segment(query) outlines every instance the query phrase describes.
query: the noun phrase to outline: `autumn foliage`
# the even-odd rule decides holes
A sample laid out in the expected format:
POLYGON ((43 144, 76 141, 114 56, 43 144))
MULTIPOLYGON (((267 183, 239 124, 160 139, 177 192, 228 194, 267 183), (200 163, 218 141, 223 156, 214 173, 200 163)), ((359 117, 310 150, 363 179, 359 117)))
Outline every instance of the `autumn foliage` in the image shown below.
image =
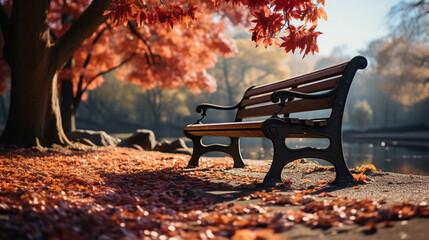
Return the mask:
MULTIPOLYGON (((85 92, 99 87, 104 81, 103 77, 106 73, 119 69, 116 77, 121 80, 127 81, 141 86, 143 91, 158 86, 169 89, 177 89, 184 86, 190 87, 192 92, 200 92, 202 88, 213 92, 216 88, 216 80, 206 72, 207 68, 214 67, 218 56, 231 56, 237 51, 234 42, 224 35, 228 23, 246 25, 250 14, 242 8, 218 7, 211 1, 202 1, 194 6, 189 5, 184 11, 182 6, 187 6, 187 1, 181 1, 174 3, 167 3, 170 10, 166 10, 166 6, 161 4, 135 13, 137 1, 114 1, 114 4, 119 4, 115 11, 111 13, 111 19, 102 24, 82 45, 73 55, 69 62, 59 74, 59 80, 66 79, 72 81, 74 96, 79 100, 85 97, 85 92), (113 27, 119 20, 126 22, 132 21, 128 26, 121 25, 113 27)), ((52 43, 64 35, 89 5, 93 1, 85 0, 72 1, 66 0, 53 0, 50 4, 48 18, 52 43)), ((2 59, 0 52, 0 93, 4 92, 7 86, 6 79, 9 75, 9 67, 2 59)), ((10 14, 13 1, 8 0, 3 3, 4 9, 10 14)), ((4 44, 3 39, 0 35, 0 45, 4 44)))
MULTIPOLYGON (((84 152, 68 151, 35 152, 29 149, 1 149, 0 159, 0 239, 56 239, 90 239, 98 238, 121 239, 127 238, 132 239, 147 237, 151 239, 173 238, 180 239, 284 239, 281 233, 290 230, 297 224, 325 228, 347 224, 369 225, 374 231, 375 223, 395 224, 389 221, 429 215, 428 203, 414 204, 408 202, 381 207, 385 200, 375 201, 368 199, 348 199, 323 192, 326 183, 319 183, 303 191, 292 191, 279 188, 261 189, 262 178, 230 175, 224 173, 233 167, 231 158, 219 159, 203 158, 199 169, 185 169, 189 156, 140 151, 124 148, 100 148, 84 152), (220 201, 236 198, 230 194, 224 194, 217 198, 205 191, 227 191, 244 189, 237 203, 224 204, 220 201), (284 206, 284 210, 278 210, 273 206, 284 206), (315 190, 322 193, 314 195, 315 190), (300 206, 293 209, 289 206, 300 206)), ((247 166, 245 171, 266 172, 268 168, 247 166)))
MULTIPOLYGON (((252 39, 257 45, 262 44, 266 47, 274 44, 285 49, 286 52, 293 51, 299 48, 301 53, 304 52, 304 56, 309 53, 318 52, 317 37, 322 33, 315 31, 319 19, 327 20, 327 15, 323 8, 325 4, 325 0, 295 0, 291 1, 279 0, 239 0, 227 1, 213 0, 214 5, 219 8, 227 4, 231 5, 235 8, 242 6, 246 7, 251 13, 253 17, 251 21, 255 26, 249 30, 252 34, 252 39), (295 23, 301 24, 297 27, 295 23)), ((153 25, 160 24, 173 26, 177 23, 187 23, 195 21, 198 17, 198 12, 197 1, 164 1, 160 4, 159 2, 150 2, 139 0, 114 0, 111 8, 105 14, 110 15, 110 19, 117 24, 123 23, 126 24, 128 20, 136 20, 138 24, 153 25)))
MULTIPOLYGON (((64 68, 58 78, 63 79, 72 79, 75 96, 98 87, 104 82, 103 75, 118 68, 116 78, 139 85, 145 90, 158 86, 169 89, 176 89, 183 86, 187 86, 194 92, 199 92, 202 88, 213 92, 216 88, 216 83, 213 77, 207 73, 205 69, 214 66, 218 55, 229 56, 237 52, 234 43, 223 35, 227 25, 225 21, 215 21, 215 6, 209 2, 199 4, 198 13, 199 13, 198 22, 190 23, 191 19, 195 19, 194 8, 190 7, 186 10, 180 11, 182 2, 171 5, 172 11, 165 11, 163 7, 159 6, 150 10, 140 11, 134 19, 130 17, 135 8, 127 5, 132 1, 127 1, 123 4, 118 1, 117 12, 111 12, 111 19, 102 24, 95 33, 83 43, 82 47, 75 52, 69 66, 64 68), (112 26, 120 20, 126 22, 133 20, 129 25, 112 26), (173 25, 178 20, 181 24, 173 25)), ((54 38, 61 37, 91 2, 84 0, 71 2, 58 0, 51 3, 49 21, 54 38)), ((223 18, 235 24, 243 24, 246 18, 246 12, 241 9, 231 9, 221 8, 223 18)))
MULTIPOLYGON (((215 79, 205 71, 214 66, 218 55, 230 56, 236 52, 235 44, 224 35, 228 23, 250 27, 251 39, 258 45, 262 44, 266 47, 274 44, 288 52, 298 49, 305 54, 318 52, 317 37, 321 33, 315 30, 319 19, 328 19, 323 7, 325 0, 282 1, 278 0, 237 0, 231 1, 209 0, 152 1, 130 0, 113 0, 111 8, 104 12, 110 18, 97 29, 74 54, 70 62, 59 74, 59 79, 72 80, 74 95, 79 101, 86 91, 99 87, 104 82, 103 75, 118 68, 120 69, 116 77, 142 86, 143 90, 150 89, 156 86, 171 89, 187 86, 194 92, 199 92, 202 88, 213 92, 216 88, 215 79)), ((92 1, 86 0, 71 1, 67 0, 54 0, 50 3, 48 19, 53 43, 67 32, 73 22, 77 20, 92 1)), ((6 81, 9 71, 7 64, 0 58, 0 92, 4 92, 7 86, 6 81)), ((2 5, 9 15, 13 1, 7 0, 2 5)), ((0 46, 4 40, 0 37, 0 46)))

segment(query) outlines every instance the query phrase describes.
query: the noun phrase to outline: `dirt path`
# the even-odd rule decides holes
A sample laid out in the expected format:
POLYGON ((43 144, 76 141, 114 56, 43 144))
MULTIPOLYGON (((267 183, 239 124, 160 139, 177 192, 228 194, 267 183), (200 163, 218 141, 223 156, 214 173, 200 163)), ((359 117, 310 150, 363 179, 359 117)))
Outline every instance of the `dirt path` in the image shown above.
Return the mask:
MULTIPOLYGON (((310 194, 319 200, 339 198, 358 199, 370 198, 375 201, 385 202, 381 206, 386 207, 406 201, 417 204, 424 203, 429 201, 429 176, 425 176, 401 174, 387 172, 375 171, 366 174, 370 180, 370 182, 356 186, 343 186, 327 185, 321 190, 310 194), (319 197, 322 192, 329 193, 331 197, 319 197)), ((392 240, 395 239, 429 239, 429 218, 414 218, 410 220, 402 220, 376 224, 373 230, 368 231, 369 226, 355 224, 331 227, 329 228, 311 228, 300 224, 296 224, 289 230, 284 232, 283 235, 291 239, 375 239, 379 240, 384 239, 392 240)), ((318 167, 314 163, 302 161, 301 163, 288 165, 283 172, 283 179, 290 179, 291 183, 291 189, 278 191, 279 194, 291 194, 297 191, 308 189, 322 180, 328 181, 334 178, 335 172, 329 169, 324 169, 310 173, 308 171, 318 167)), ((225 204, 243 205, 254 204, 257 200, 242 201, 238 200, 241 196, 247 196, 253 192, 264 190, 264 188, 254 188, 252 189, 239 189, 236 191, 227 190, 223 191, 220 189, 204 192, 208 195, 215 198, 219 204, 227 203, 225 204)), ((254 171, 248 168, 241 169, 229 169, 221 170, 225 175, 258 178, 263 178, 266 173, 254 171)), ((269 167, 270 161, 265 161, 245 160, 246 164, 258 168, 269 167)), ((279 211, 290 209, 298 210, 303 206, 282 205, 284 206, 268 206, 279 211)), ((223 182, 219 179, 213 179, 210 181, 223 182)), ((229 180, 225 183, 234 184, 234 181, 229 180)))

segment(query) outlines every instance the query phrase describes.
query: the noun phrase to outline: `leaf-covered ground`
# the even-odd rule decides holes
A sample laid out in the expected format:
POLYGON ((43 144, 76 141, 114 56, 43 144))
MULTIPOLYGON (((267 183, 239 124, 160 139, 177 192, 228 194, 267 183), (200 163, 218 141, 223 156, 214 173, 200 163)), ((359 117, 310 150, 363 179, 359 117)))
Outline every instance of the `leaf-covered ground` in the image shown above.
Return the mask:
MULTIPOLYGON (((263 173, 267 171, 267 167, 246 166, 246 171, 262 173, 237 176, 224 171, 232 168, 232 160, 220 158, 203 158, 199 169, 185 169, 189 156, 153 152, 145 152, 124 148, 99 148, 89 151, 39 152, 28 149, 1 149, 0 162, 0 239, 206 239, 284 239, 285 233, 300 225, 325 229, 336 226, 361 225, 368 233, 375 232, 380 225, 387 228, 393 225, 395 220, 408 219, 418 217, 429 217, 427 202, 415 203, 405 202, 401 204, 384 204, 384 200, 358 199, 350 199, 339 197, 322 190, 329 184, 324 180, 310 185, 309 180, 303 179, 306 189, 293 190, 289 181, 270 190, 261 186, 263 173), (226 191, 220 198, 208 193, 212 191, 226 191), (238 189, 240 194, 238 197, 227 193, 238 189), (235 202, 221 203, 222 199, 235 199, 235 202)), ((362 175, 355 175, 363 181, 369 180, 362 175)), ((348 187, 357 190, 360 185, 348 187)))

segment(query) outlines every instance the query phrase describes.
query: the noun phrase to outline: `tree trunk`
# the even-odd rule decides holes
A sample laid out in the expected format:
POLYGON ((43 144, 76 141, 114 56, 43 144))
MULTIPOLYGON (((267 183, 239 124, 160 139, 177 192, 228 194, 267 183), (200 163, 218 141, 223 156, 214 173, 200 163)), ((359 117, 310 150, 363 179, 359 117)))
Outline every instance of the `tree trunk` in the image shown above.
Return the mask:
POLYGON ((71 80, 69 79, 63 79, 61 82, 61 112, 62 126, 65 133, 68 133, 75 130, 75 110, 74 103, 73 88, 73 84, 71 80))
POLYGON ((12 15, 10 20, 2 17, 0 23, 4 31, 5 42, 4 55, 11 68, 11 93, 10 110, 5 129, 1 137, 1 142, 26 147, 34 146, 39 141, 41 145, 62 144, 71 144, 64 133, 61 123, 61 118, 57 90, 57 76, 62 67, 87 37, 96 30, 101 23, 107 18, 101 14, 110 6, 110 0, 94 0, 81 16, 59 40, 53 45, 50 40, 50 34, 47 17, 50 0, 32 0, 31 2, 22 0, 13 0, 12 15))
POLYGON ((0 96, 0 123, 5 123, 7 119, 7 111, 6 104, 4 98, 5 98, 1 93, 0 96))
POLYGON ((57 81, 56 74, 48 64, 47 59, 39 61, 40 65, 33 67, 29 67, 24 63, 15 65, 12 69, 11 103, 9 117, 1 139, 5 143, 28 147, 36 145, 36 139, 39 139, 40 144, 49 145, 53 143, 64 144, 69 144, 61 126, 61 119, 57 94, 57 81), (22 67, 27 67, 25 74, 20 73, 17 69, 22 69, 22 67), (31 81, 26 80, 31 79, 31 81))
POLYGON ((11 23, 11 39, 5 39, 13 42, 4 50, 9 52, 7 54, 11 70, 11 92, 10 111, 7 123, 1 139, 4 143, 15 144, 21 146, 34 146, 37 138, 41 144, 52 143, 59 143, 63 144, 68 143, 60 125, 61 121, 56 90, 57 86, 56 76, 58 67, 53 60, 54 56, 51 50, 49 28, 46 19, 47 9, 49 5, 49 1, 39 1, 35 4, 29 4, 24 1, 14 1, 11 23))

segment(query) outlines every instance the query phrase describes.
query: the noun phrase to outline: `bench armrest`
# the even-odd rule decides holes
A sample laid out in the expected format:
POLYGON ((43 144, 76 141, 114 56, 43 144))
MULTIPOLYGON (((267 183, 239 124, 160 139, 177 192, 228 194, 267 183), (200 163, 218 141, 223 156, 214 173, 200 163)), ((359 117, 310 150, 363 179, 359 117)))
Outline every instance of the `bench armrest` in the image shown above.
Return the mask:
POLYGON ((207 115, 206 113, 208 109, 225 110, 232 110, 237 109, 240 105, 240 103, 237 104, 232 106, 224 106, 205 103, 198 105, 196 108, 196 112, 201 114, 202 118, 198 119, 196 123, 200 123, 203 118, 207 115))
POLYGON ((286 101, 291 97, 295 97, 305 99, 320 99, 330 97, 334 95, 335 95, 337 88, 334 88, 324 93, 316 94, 309 94, 286 90, 277 91, 271 94, 271 101, 274 103, 281 102, 279 104, 280 108, 277 112, 276 111, 272 117, 277 117, 277 114, 281 113, 281 112, 285 106, 286 101))

